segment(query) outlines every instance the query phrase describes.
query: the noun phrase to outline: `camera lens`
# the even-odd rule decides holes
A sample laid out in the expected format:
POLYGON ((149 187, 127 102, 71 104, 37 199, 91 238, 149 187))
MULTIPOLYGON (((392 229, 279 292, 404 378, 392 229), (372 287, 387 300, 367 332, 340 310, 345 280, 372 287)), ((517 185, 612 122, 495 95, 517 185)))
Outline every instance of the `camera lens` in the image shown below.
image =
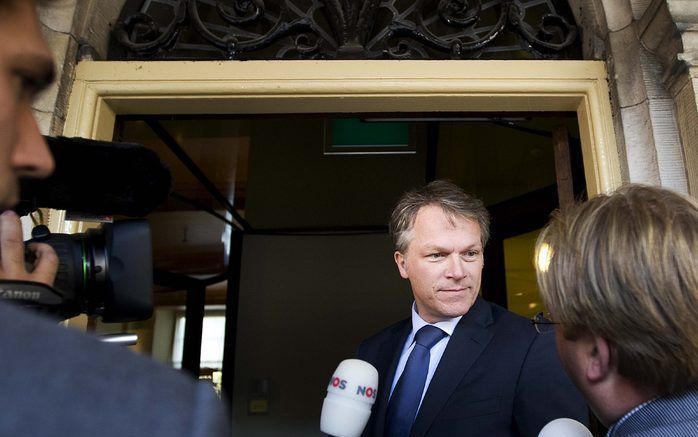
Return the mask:
POLYGON ((30 241, 47 243, 53 247, 59 259, 59 265, 54 287, 62 296, 63 302, 60 306, 60 316, 67 318, 83 313, 101 316, 104 322, 122 322, 148 319, 152 313, 152 261, 149 226, 146 220, 138 219, 105 224, 99 228, 90 229, 84 234, 51 234, 45 226, 37 226, 32 232, 34 238, 30 241))

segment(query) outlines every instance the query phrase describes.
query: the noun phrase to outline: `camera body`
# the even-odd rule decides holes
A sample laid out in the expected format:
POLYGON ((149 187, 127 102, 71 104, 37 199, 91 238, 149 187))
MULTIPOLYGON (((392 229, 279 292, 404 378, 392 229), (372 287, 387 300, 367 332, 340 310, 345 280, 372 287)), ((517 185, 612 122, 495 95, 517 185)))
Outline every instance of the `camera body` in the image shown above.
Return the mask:
MULTIPOLYGON (((152 315, 153 301, 152 253, 149 224, 146 219, 130 219, 104 224, 83 234, 51 234, 45 226, 36 226, 32 232, 33 238, 26 243, 41 242, 51 245, 59 257, 58 270, 53 289, 47 286, 40 296, 35 293, 36 299, 24 299, 24 304, 64 318, 73 317, 82 313, 100 316, 104 322, 124 322, 148 319, 152 315)), ((28 252, 26 260, 28 267, 34 263, 28 252)))

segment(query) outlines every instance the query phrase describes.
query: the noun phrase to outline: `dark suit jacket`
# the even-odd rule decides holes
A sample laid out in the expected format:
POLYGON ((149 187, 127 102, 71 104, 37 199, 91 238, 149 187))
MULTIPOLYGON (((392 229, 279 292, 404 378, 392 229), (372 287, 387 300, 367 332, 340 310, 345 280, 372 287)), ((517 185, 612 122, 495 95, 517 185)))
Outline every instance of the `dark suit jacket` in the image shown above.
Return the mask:
MULTIPOLYGON (((543 426, 551 420, 562 417, 572 418, 586 424, 588 420, 588 410, 582 397, 564 373, 556 353, 554 334, 539 335, 529 321, 502 308, 478 298, 468 313, 464 315, 456 327, 427 390, 411 432, 412 437, 438 437, 443 436, 474 437, 523 436, 536 437, 543 426)), ((367 437, 382 437, 390 387, 404 343, 411 329, 411 320, 407 319, 388 328, 363 342, 359 347, 358 358, 373 364, 379 371, 379 391, 369 422, 363 435, 367 437)))
POLYGON ((0 436, 145 437, 190 437, 231 436, 230 425, 226 412, 211 386, 138 355, 118 345, 102 343, 89 335, 61 327, 24 309, 0 301, 0 436))

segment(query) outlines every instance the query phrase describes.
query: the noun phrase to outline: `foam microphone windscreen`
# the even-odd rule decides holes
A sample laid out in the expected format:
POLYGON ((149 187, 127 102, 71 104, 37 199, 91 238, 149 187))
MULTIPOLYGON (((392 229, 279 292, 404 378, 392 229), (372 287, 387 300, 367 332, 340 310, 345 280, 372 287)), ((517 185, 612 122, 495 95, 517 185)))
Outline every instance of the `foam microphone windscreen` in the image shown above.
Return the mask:
POLYGON ((81 138, 45 137, 55 160, 55 171, 49 178, 39 180, 29 179, 21 181, 20 204, 15 209, 21 214, 33 211, 39 207, 51 208, 97 215, 123 215, 133 217, 142 217, 151 212, 166 199, 169 194, 172 182, 169 170, 154 151, 138 144, 89 140, 81 138))
POLYGON ((575 420, 567 418, 560 418, 552 421, 545 425, 537 437, 593 437, 592 433, 581 423, 575 420))
POLYGON ((374 366, 364 361, 356 359, 348 359, 341 362, 335 371, 329 383, 327 390, 327 395, 323 403, 320 427, 321 431, 335 437, 359 437, 365 428, 371 413, 371 409, 377 396, 378 380, 378 373, 374 366))

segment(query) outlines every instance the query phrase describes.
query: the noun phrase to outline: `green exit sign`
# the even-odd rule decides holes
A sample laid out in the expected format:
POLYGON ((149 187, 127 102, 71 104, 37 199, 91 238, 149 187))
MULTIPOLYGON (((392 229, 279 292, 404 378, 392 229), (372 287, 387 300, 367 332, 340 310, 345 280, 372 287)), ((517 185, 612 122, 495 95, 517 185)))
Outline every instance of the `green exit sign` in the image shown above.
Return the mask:
POLYGON ((393 154, 414 153, 415 149, 410 140, 410 127, 408 122, 376 121, 367 122, 357 118, 334 118, 326 121, 325 154, 393 154))

